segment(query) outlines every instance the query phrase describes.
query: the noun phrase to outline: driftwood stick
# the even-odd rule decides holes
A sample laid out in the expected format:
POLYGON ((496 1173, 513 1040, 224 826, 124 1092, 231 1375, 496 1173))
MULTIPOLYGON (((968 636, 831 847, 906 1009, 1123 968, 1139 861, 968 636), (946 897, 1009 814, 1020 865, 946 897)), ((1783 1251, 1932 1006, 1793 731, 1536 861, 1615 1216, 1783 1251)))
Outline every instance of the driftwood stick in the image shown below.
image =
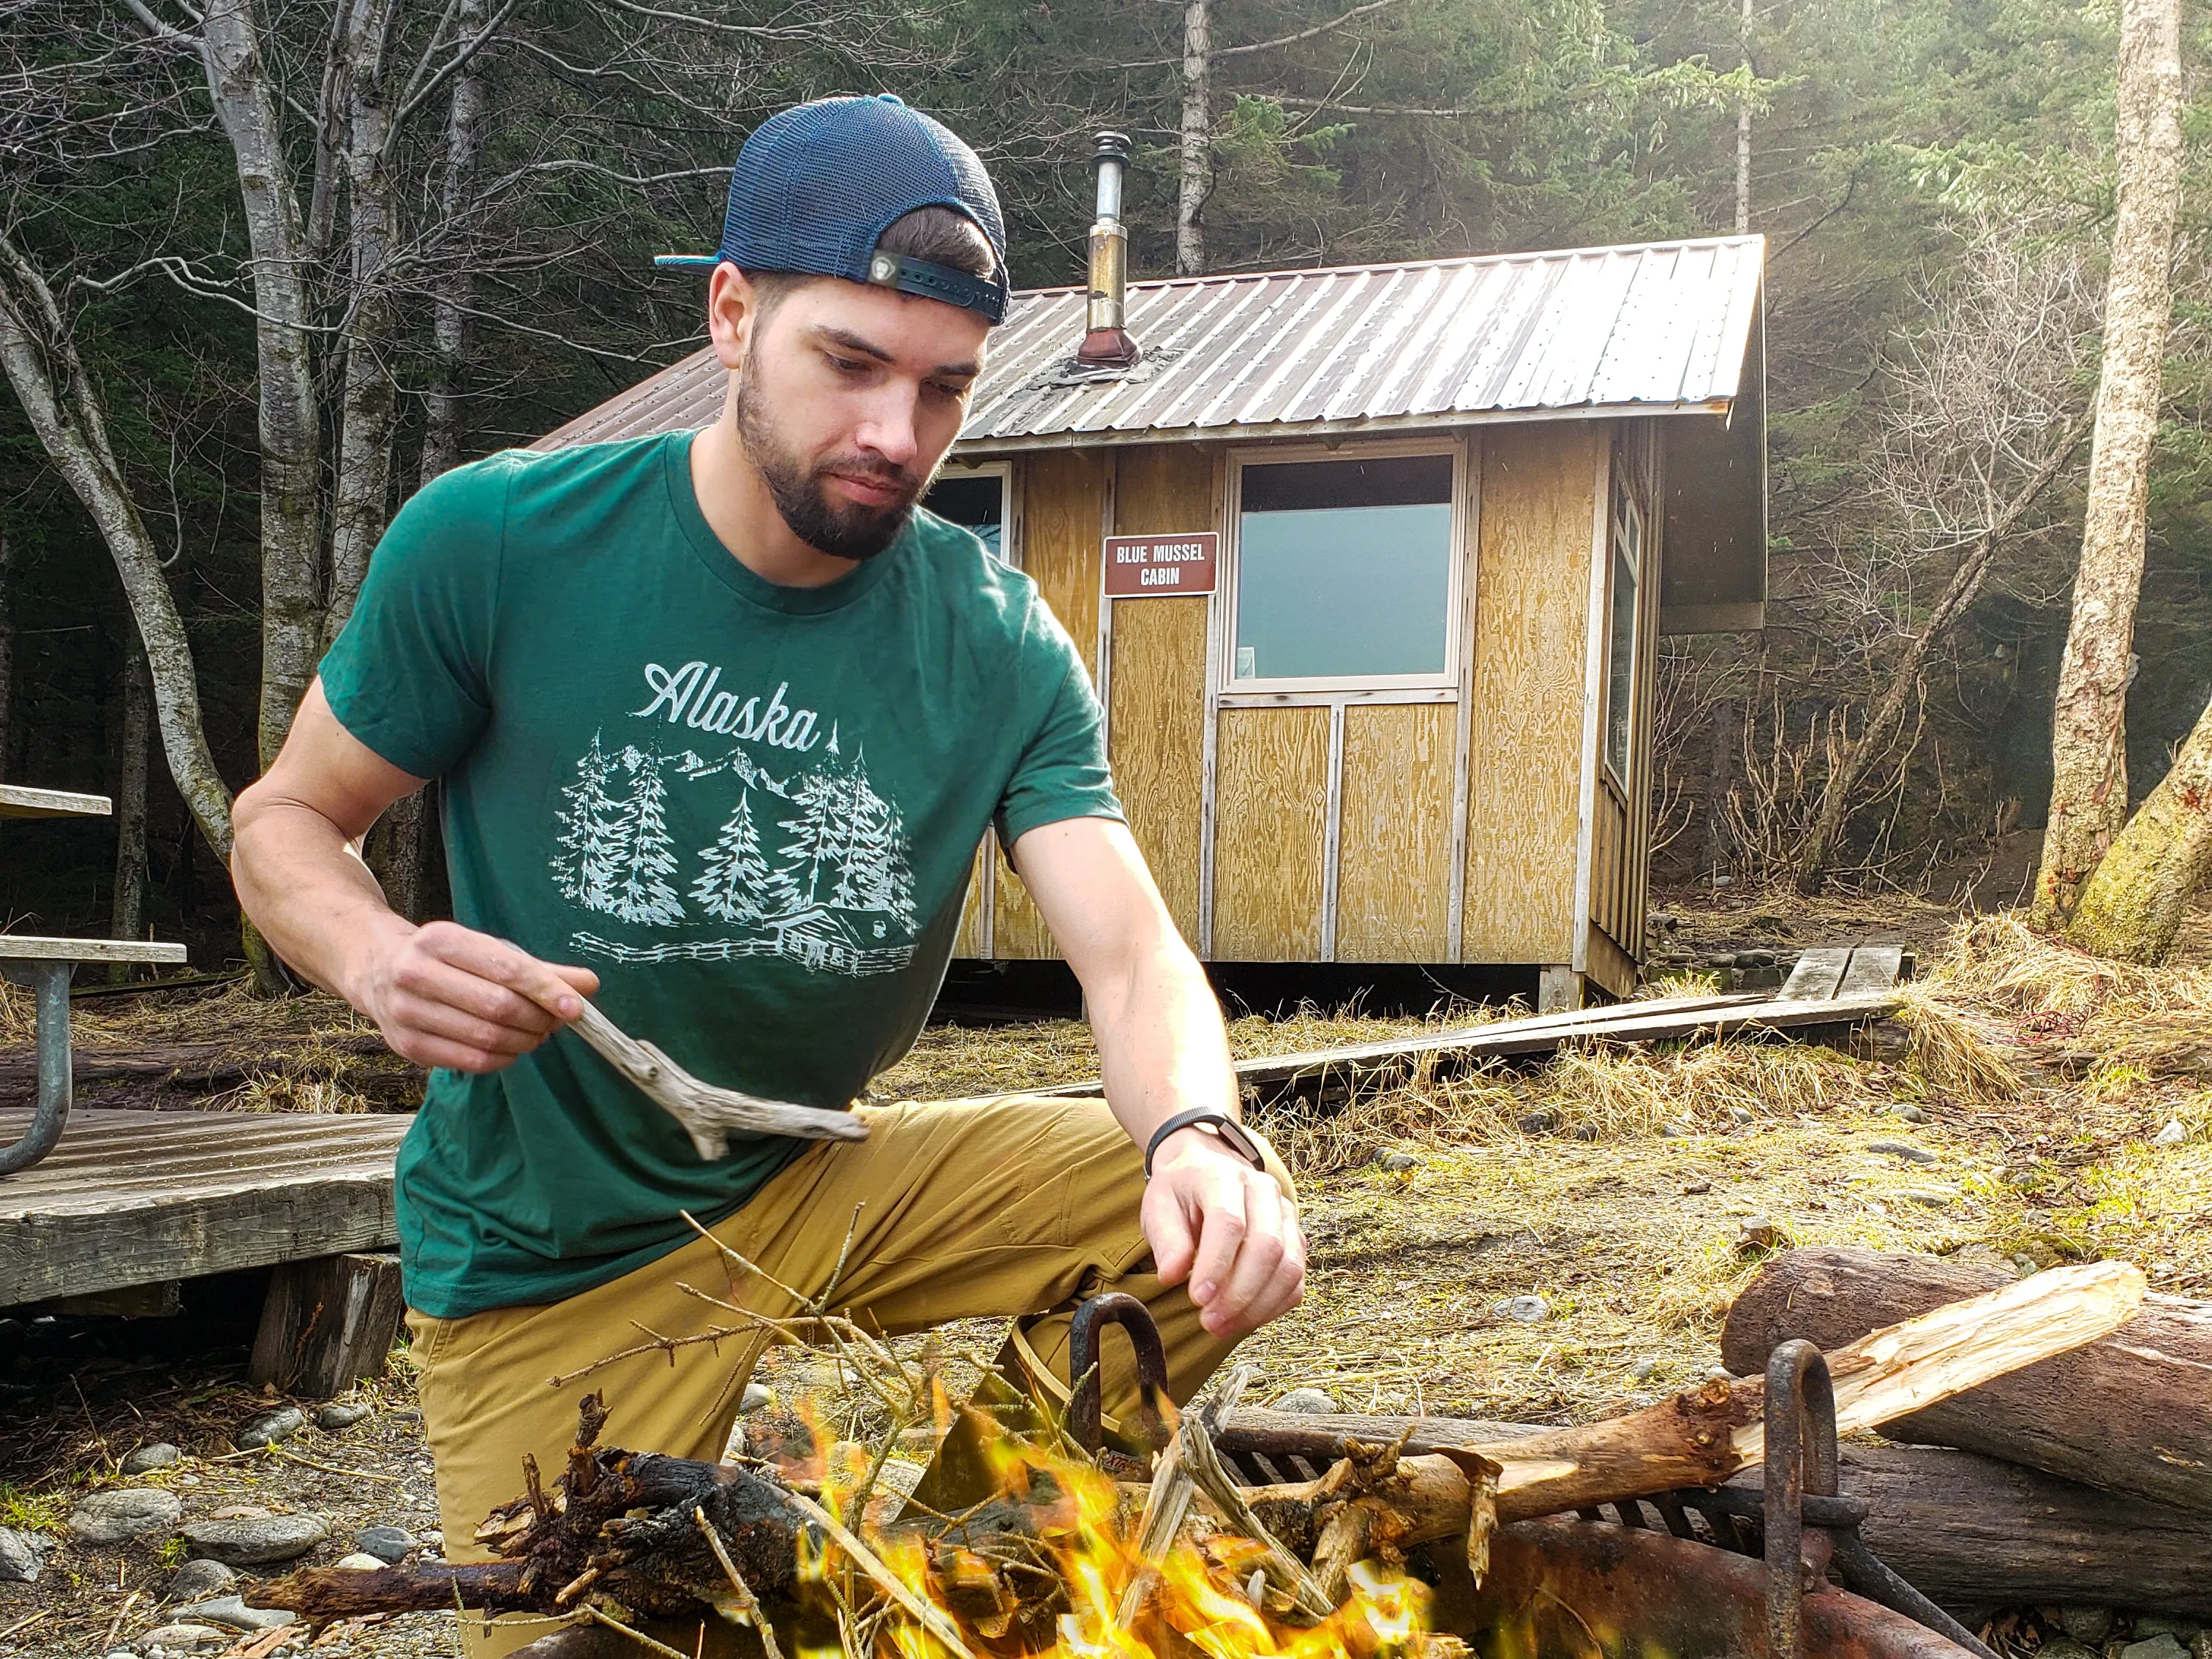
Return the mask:
POLYGON ((729 1133, 860 1141, 867 1136, 866 1121, 850 1112, 805 1107, 708 1085, 690 1073, 651 1042, 633 1038, 616 1026, 591 1000, 584 1000, 582 1013, 571 1023, 576 1033, 643 1093, 683 1124, 702 1160, 714 1161, 727 1156, 729 1133))
POLYGON ((1199 1413, 1187 1414, 1179 1427, 1182 1462, 1197 1488, 1217 1505, 1233 1530, 1261 1545, 1267 1553, 1267 1579, 1289 1591, 1297 1607, 1315 1619, 1326 1618, 1335 1607, 1312 1572, 1277 1540, 1248 1504, 1224 1466, 1199 1413))
MULTIPOLYGON (((1159 1581, 1158 1564, 1166 1555, 1188 1513, 1194 1488, 1191 1472, 1184 1467, 1184 1444, 1181 1423, 1156 1467, 1139 1529, 1138 1554, 1144 1565, 1126 1587, 1117 1607, 1115 1626, 1121 1632, 1131 1630, 1139 1613, 1159 1581)), ((1222 1384, 1212 1410, 1222 1417, 1232 1411, 1255 1373, 1254 1367, 1241 1364, 1222 1384)))

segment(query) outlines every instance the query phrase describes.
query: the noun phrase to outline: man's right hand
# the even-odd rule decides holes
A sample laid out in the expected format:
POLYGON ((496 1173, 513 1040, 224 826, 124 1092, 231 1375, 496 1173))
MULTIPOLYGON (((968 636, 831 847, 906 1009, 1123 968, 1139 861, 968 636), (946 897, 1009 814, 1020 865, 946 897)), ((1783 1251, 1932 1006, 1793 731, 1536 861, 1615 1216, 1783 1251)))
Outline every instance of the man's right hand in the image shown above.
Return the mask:
POLYGON ((599 977, 587 968, 546 963, 500 940, 446 921, 414 927, 394 916, 359 963, 358 977, 346 988, 348 1000, 374 1020, 394 1051, 423 1066, 476 1073, 495 1072, 539 1045, 556 1028, 583 1012, 582 998, 599 989, 599 977))

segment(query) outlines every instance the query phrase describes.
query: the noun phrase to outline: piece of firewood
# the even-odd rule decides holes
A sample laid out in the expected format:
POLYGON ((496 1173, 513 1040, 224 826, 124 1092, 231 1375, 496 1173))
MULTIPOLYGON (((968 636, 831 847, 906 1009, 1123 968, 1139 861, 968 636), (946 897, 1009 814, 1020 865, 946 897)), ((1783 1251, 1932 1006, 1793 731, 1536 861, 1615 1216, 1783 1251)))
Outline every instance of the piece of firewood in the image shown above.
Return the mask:
MULTIPOLYGON (((2051 1270, 1872 1334, 1827 1354, 1841 1435, 1872 1429, 2008 1373, 2095 1341, 2128 1322, 2146 1295, 2143 1274, 2130 1265, 2112 1262, 2051 1270)), ((1682 1487, 1714 1486, 1763 1459, 1764 1378, 1714 1381, 1624 1418, 1462 1448, 1500 1464, 1497 1504, 1498 1521, 1508 1522, 1682 1487)), ((1441 1451, 1402 1461, 1419 1468, 1423 1530, 1406 1545, 1451 1536, 1466 1526, 1473 1494, 1466 1475, 1441 1451)), ((1275 1528, 1278 1516, 1258 1499, 1314 1504, 1324 1499, 1323 1479, 1251 1494, 1256 1510, 1275 1528)))
MULTIPOLYGON (((1889 1439, 1954 1446, 2012 1462, 2075 1480, 2212 1513, 2212 1303, 2154 1294, 2124 1327, 2100 1341, 2002 1376, 1945 1403, 1894 1419, 1883 1431, 1889 1439)), ((1825 1348, 1840 1346, 1876 1327, 2010 1282, 2002 1267, 1844 1247, 1792 1250, 1771 1259, 1737 1298, 1723 1328, 1723 1358, 1733 1370, 1749 1370, 1781 1341, 1802 1336, 1825 1348)))
POLYGON ((867 1137, 866 1121, 850 1112, 811 1108, 761 1097, 704 1083, 678 1065, 653 1043, 631 1037, 618 1028, 590 1000, 585 1000, 582 1013, 571 1023, 574 1031, 637 1088, 676 1118, 686 1128, 702 1160, 714 1161, 727 1156, 729 1133, 859 1141, 867 1137))

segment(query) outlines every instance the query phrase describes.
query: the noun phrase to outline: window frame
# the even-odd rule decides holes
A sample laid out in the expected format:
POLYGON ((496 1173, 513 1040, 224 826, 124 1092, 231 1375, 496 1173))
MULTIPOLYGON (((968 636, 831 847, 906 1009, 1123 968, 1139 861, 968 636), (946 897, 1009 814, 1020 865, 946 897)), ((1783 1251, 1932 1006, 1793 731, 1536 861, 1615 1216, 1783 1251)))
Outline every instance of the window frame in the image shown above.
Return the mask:
POLYGON ((1638 495, 1633 471, 1625 464, 1626 458, 1617 451, 1608 471, 1609 500, 1606 520, 1606 631, 1604 635, 1604 678, 1600 709, 1599 760, 1602 775, 1626 802, 1630 787, 1626 774, 1634 770, 1638 696, 1644 653, 1641 623, 1650 519, 1638 495), (1628 562, 1635 586, 1625 684, 1617 690, 1627 698, 1628 739, 1621 769, 1616 769, 1611 746, 1613 702, 1617 690, 1611 653, 1620 596, 1615 568, 1623 544, 1624 507, 1636 535, 1628 562))
POLYGON ((1220 649, 1216 691, 1222 699, 1264 699, 1364 693, 1404 693, 1409 701, 1451 701, 1461 685, 1467 535, 1470 517, 1468 499, 1469 449, 1464 439, 1449 435, 1331 444, 1310 442, 1244 447, 1230 452, 1224 495, 1221 573, 1218 583, 1220 649), (1277 677, 1239 679, 1234 672, 1242 571, 1242 482, 1245 466, 1445 455, 1452 461, 1443 660, 1438 672, 1415 674, 1277 677))
POLYGON ((991 459, 967 462, 949 459, 941 465, 932 483, 994 476, 1000 479, 1001 496, 1001 547, 998 556, 1001 562, 1016 570, 1023 568, 1021 524, 1016 471, 1012 459, 991 459))

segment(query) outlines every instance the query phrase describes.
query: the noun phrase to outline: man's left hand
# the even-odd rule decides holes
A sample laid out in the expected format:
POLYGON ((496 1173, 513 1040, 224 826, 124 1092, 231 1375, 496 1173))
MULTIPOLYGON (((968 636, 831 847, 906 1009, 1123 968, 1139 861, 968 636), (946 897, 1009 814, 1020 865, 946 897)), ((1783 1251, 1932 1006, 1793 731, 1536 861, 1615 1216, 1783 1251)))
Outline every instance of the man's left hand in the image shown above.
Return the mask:
POLYGON ((1304 1295, 1307 1247, 1294 1208, 1270 1175, 1251 1164, 1211 1133, 1194 1127, 1177 1132, 1158 1148, 1142 1205, 1141 1222, 1163 1282, 1171 1285, 1185 1280, 1207 1333, 1223 1340, 1243 1336, 1297 1305, 1304 1295))

